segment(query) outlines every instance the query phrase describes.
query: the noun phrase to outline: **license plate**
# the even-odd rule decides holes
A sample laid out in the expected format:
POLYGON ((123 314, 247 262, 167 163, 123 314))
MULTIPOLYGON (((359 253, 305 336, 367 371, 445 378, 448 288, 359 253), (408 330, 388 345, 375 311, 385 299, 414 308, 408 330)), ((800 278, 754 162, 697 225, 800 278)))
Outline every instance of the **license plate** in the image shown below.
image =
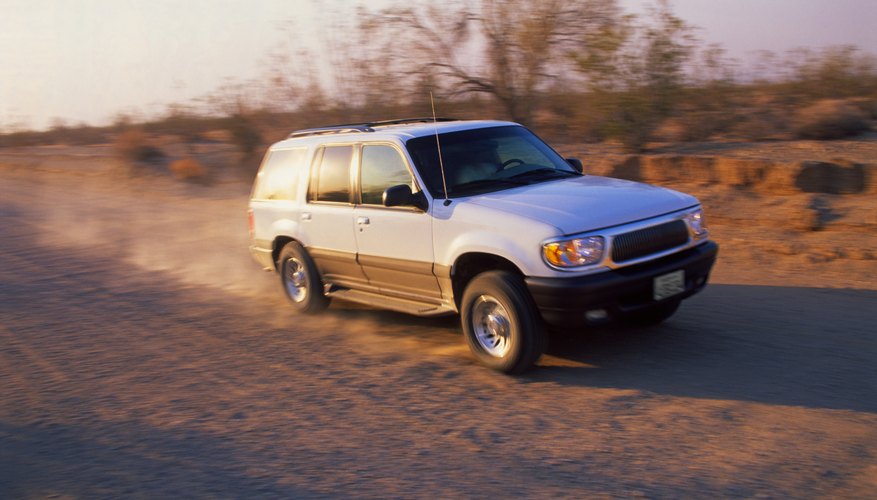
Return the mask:
POLYGON ((653 286, 653 298, 657 301, 682 293, 685 289, 685 281, 684 270, 679 270, 654 278, 653 286))

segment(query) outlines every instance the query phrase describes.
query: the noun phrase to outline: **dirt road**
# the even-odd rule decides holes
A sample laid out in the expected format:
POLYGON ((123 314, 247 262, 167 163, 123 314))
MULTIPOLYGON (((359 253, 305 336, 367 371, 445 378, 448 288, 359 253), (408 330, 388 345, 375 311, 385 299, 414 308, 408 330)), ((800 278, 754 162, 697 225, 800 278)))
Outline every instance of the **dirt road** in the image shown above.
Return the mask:
POLYGON ((473 363, 464 347, 455 319, 421 319, 336 303, 320 318, 294 316, 283 302, 272 275, 259 271, 246 254, 245 183, 230 182, 211 187, 177 184, 162 178, 128 178, 103 171, 0 169, 0 498, 200 497, 595 497, 875 497, 877 482, 877 286, 855 289, 736 283, 734 269, 720 268, 712 285, 663 326, 641 331, 613 329, 552 338, 550 350, 534 373, 515 378, 493 373, 473 363))

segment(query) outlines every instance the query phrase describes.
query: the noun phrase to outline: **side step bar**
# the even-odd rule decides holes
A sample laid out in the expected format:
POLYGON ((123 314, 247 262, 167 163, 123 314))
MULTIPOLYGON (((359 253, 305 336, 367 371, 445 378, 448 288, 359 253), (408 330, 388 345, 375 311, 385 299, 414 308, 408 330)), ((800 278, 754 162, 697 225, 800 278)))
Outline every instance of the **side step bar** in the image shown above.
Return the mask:
POLYGON ((386 309, 413 315, 427 317, 444 315, 456 313, 455 309, 445 304, 438 304, 391 297, 370 292, 340 288, 335 288, 326 293, 327 297, 335 298, 383 309, 386 309))

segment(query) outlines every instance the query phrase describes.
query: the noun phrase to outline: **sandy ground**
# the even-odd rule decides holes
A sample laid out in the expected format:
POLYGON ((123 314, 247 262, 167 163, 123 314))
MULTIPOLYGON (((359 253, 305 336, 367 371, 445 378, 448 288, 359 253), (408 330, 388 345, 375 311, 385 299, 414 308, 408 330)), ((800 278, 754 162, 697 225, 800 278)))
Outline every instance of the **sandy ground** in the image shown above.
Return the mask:
POLYGON ((711 285, 664 325, 646 330, 609 329, 552 336, 550 350, 533 373, 512 379, 474 364, 465 348, 455 318, 423 319, 336 303, 321 317, 296 317, 284 303, 274 276, 259 270, 246 253, 246 184, 232 175, 217 176, 211 186, 177 183, 165 177, 127 172, 101 152, 39 149, 0 155, 0 435, 0 498, 312 497, 593 497, 874 498, 877 493, 877 274, 874 228, 853 223, 857 210, 874 210, 873 201, 860 197, 828 199, 837 215, 823 231, 803 231, 766 212, 791 214, 802 200, 763 199, 714 187, 692 186, 714 215, 713 230, 723 249, 711 285))

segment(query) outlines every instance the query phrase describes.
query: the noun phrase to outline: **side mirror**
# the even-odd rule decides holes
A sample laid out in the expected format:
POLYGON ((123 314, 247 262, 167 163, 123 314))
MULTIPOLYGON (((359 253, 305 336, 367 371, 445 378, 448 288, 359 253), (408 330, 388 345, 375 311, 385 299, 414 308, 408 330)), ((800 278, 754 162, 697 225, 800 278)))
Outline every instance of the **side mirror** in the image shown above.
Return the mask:
POLYGON ((583 166, 582 161, 576 158, 566 158, 567 163, 571 165, 574 169, 580 173, 583 173, 583 166))
POLYGON ((422 192, 412 193, 410 185, 405 185, 398 185, 387 188, 382 195, 382 199, 383 205, 387 207, 402 206, 411 206, 426 211, 428 207, 427 201, 422 192))

